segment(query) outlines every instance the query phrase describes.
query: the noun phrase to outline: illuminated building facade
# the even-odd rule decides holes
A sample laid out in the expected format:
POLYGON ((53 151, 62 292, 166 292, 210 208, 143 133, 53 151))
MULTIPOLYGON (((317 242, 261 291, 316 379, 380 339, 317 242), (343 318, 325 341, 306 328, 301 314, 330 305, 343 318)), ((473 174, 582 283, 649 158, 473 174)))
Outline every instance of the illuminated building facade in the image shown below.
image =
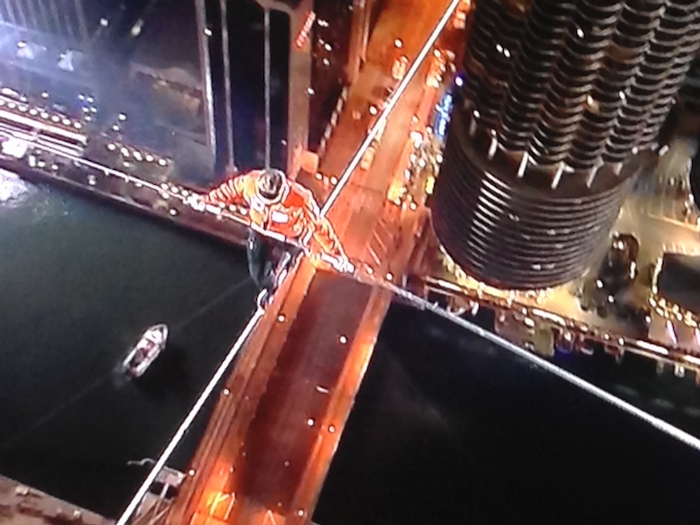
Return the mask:
POLYGON ((54 101, 58 99, 67 104, 74 99, 76 90, 95 94, 99 89, 99 72, 112 64, 113 60, 96 57, 106 49, 107 40, 127 12, 138 10, 134 5, 142 4, 141 0, 0 0, 0 31, 3 37, 0 41, 0 81, 10 86, 32 92, 50 91, 54 101))
POLYGON ((506 288, 527 289, 554 286, 580 276, 599 252, 636 174, 646 166, 657 136, 698 47, 700 20, 700 0, 669 0, 643 1, 479 0, 465 55, 466 82, 458 97, 432 205, 435 229, 448 254, 469 273, 489 284, 506 288))
POLYGON ((43 79, 64 75, 67 82, 76 82, 87 81, 90 55, 86 52, 89 39, 99 27, 99 18, 95 19, 93 11, 87 11, 83 0, 0 0, 0 27, 4 38, 0 42, 0 61, 3 65, 2 71, 4 80, 14 85, 40 83, 43 79))
POLYGON ((203 27, 200 36, 207 48, 210 75, 208 100, 211 118, 210 134, 216 146, 217 172, 227 167, 245 171, 263 166, 265 133, 264 116, 264 7, 270 8, 271 62, 271 162, 273 167, 292 173, 297 170, 300 155, 307 149, 309 114, 309 97, 311 62, 311 34, 316 18, 312 0, 287 0, 283 1, 245 0, 234 2, 221 2, 217 0, 195 0, 203 5, 203 27))
POLYGON ((17 28, 21 28, 33 33, 52 35, 74 45, 83 45, 95 29, 94 20, 87 20, 83 0, 23 0, 19 1, 3 0, 0 3, 0 24, 17 28))
POLYGON ((294 41, 303 30, 306 19, 312 11, 311 0, 270 1, 242 0, 234 2, 215 0, 194 0, 197 8, 198 31, 207 105, 207 133, 216 158, 216 172, 223 174, 223 170, 235 168, 245 171, 262 166, 264 162, 265 125, 264 120, 264 7, 270 8, 271 62, 271 161, 273 167, 286 170, 291 157, 290 151, 305 147, 306 129, 292 129, 290 122, 306 122, 308 113, 308 74, 302 74, 309 66, 309 43, 302 38, 298 47, 294 41))

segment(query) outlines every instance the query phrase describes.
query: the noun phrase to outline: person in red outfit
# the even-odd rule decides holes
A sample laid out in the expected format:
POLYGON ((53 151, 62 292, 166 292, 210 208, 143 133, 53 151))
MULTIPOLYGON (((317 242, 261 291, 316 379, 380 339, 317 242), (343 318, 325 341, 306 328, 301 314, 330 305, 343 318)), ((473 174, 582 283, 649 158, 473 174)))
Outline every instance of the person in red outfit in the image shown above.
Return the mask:
POLYGON ((340 271, 352 271, 352 267, 331 224, 321 213, 312 193, 306 188, 296 182, 289 181, 281 170, 271 169, 255 170, 229 178, 204 196, 203 200, 205 204, 220 205, 244 205, 248 208, 252 230, 282 241, 300 245, 309 255, 324 258, 340 271))

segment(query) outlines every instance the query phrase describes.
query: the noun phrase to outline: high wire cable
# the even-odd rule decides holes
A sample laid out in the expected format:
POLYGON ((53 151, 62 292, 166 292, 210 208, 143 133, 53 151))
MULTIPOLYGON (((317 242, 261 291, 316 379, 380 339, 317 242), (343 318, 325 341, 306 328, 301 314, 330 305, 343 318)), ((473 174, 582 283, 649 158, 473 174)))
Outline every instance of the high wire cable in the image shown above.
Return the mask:
POLYGON ((452 0, 441 17, 425 43, 422 47, 413 63, 393 94, 389 97, 386 107, 369 131, 364 141, 354 155, 340 177, 338 182, 321 209, 321 216, 326 216, 334 204, 356 168, 365 152, 374 140, 379 131, 380 127, 384 126, 393 110, 420 68, 440 35, 462 0, 452 0))
POLYGON ((101 385, 112 375, 113 370, 111 370, 99 378, 93 383, 83 389, 63 403, 37 419, 27 427, 8 439, 0 445, 0 449, 10 449, 19 441, 36 430, 41 427, 60 413, 72 406, 101 385))
POLYGON ((194 312, 189 316, 175 325, 174 325, 170 332, 174 332, 182 328, 190 323, 208 311, 213 307, 234 293, 247 284, 252 282, 252 277, 248 276, 248 277, 236 283, 230 287, 220 295, 194 312))
POLYGON ((217 369, 212 378, 203 390, 190 411, 180 425, 174 435, 166 446, 150 472, 115 525, 127 525, 151 486, 166 463, 187 432, 226 371, 264 314, 264 310, 259 308, 250 319, 217 369))
POLYGON ((498 346, 532 363, 546 372, 554 375, 611 405, 645 422, 660 431, 682 442, 700 453, 700 439, 681 429, 645 411, 541 357, 534 354, 498 335, 458 316, 404 289, 390 283, 369 278, 360 277, 358 280, 381 286, 406 300, 421 309, 430 311, 498 346))
POLYGON ((269 8, 265 7, 264 12, 264 72, 265 94, 265 165, 264 163, 265 170, 269 170, 271 161, 271 126, 270 103, 270 94, 271 90, 270 83, 270 71, 271 67, 270 46, 270 12, 269 8))

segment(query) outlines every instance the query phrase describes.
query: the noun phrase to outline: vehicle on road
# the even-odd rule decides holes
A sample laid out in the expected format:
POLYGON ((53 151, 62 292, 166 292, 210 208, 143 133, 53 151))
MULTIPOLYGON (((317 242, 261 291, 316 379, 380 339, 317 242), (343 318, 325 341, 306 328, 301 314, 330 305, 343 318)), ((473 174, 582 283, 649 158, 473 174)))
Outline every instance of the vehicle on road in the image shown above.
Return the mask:
POLYGON ((374 144, 368 147, 362 157, 360 164, 360 169, 365 170, 369 169, 374 159, 376 152, 376 148, 374 144))
POLYGON ((378 144, 379 143, 381 142, 387 124, 387 120, 385 119, 379 127, 377 132, 374 138, 374 142, 378 144))
POLYGON ((614 295, 631 284, 636 278, 638 274, 637 261, 639 250, 639 243, 635 236, 628 234, 617 234, 613 236, 610 248, 606 254, 603 264, 599 273, 598 278, 602 283, 602 288, 610 295, 614 295))
POLYGON ((407 56, 403 55, 395 60, 392 67, 392 78, 397 81, 401 81, 405 76, 408 68, 409 60, 407 56))
POLYGON ((370 103, 370 114, 374 116, 381 112, 385 109, 390 98, 394 92, 394 88, 390 86, 384 87, 378 87, 373 90, 372 95, 372 99, 370 103))
POLYGON ((454 22, 454 28, 460 30, 465 29, 466 27, 467 16, 467 12, 462 10, 458 10, 455 15, 454 22))

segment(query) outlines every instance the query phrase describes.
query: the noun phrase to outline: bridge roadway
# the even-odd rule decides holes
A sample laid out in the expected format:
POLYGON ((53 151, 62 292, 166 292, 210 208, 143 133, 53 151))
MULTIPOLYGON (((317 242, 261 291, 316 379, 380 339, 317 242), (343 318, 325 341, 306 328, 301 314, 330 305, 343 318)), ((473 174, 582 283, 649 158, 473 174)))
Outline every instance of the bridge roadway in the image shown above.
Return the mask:
MULTIPOLYGON (((310 519, 333 455, 371 356, 376 337, 392 297, 389 291, 357 282, 351 278, 315 268, 309 261, 303 260, 267 313, 248 344, 233 373, 228 379, 192 465, 195 474, 183 485, 168 522, 174 524, 212 525, 222 523, 268 524, 305 523, 310 519)), ((422 217, 418 212, 398 217, 403 223, 399 229, 392 209, 376 210, 377 200, 362 198, 363 187, 350 186, 342 201, 355 203, 353 215, 375 214, 377 221, 393 222, 394 231, 403 231, 402 249, 392 252, 392 271, 398 276, 409 258, 412 247, 410 240, 422 217)), ((347 251, 354 257, 363 256, 372 228, 345 235, 347 251)))
MULTIPOLYGON (((258 525, 309 523, 335 451, 374 348, 375 340, 392 298, 391 292, 313 266, 305 259, 286 282, 248 342, 235 367, 225 384, 191 465, 191 476, 184 483, 166 521, 171 524, 212 525, 227 523, 258 525)), ((381 266, 373 264, 373 275, 401 275, 413 249, 414 234, 425 217, 422 211, 402 210, 386 201, 387 191, 396 173, 403 174, 406 159, 404 149, 415 112, 427 112, 436 92, 425 87, 427 64, 412 81, 391 116, 371 170, 356 170, 329 215, 352 259, 371 261, 367 250, 378 229, 384 231, 385 249, 381 266)), ((422 36, 424 42, 447 4, 435 1, 432 19, 428 17, 422 36)), ((335 137, 347 137, 342 126, 353 126, 351 119, 341 117, 335 137)), ((347 155, 348 147, 329 148, 329 155, 347 155)))
MULTIPOLYGON (((318 269, 305 259, 254 333, 234 372, 228 379, 192 465, 194 474, 183 486, 167 522, 174 524, 211 525, 224 523, 259 524, 307 523, 310 519, 331 461, 372 353, 377 334, 393 296, 385 289, 361 283, 349 277, 318 269)), ((395 259, 402 265, 408 260, 412 246, 407 242, 395 259)), ((415 214, 407 218, 407 232, 412 232, 421 215, 415 214)))

